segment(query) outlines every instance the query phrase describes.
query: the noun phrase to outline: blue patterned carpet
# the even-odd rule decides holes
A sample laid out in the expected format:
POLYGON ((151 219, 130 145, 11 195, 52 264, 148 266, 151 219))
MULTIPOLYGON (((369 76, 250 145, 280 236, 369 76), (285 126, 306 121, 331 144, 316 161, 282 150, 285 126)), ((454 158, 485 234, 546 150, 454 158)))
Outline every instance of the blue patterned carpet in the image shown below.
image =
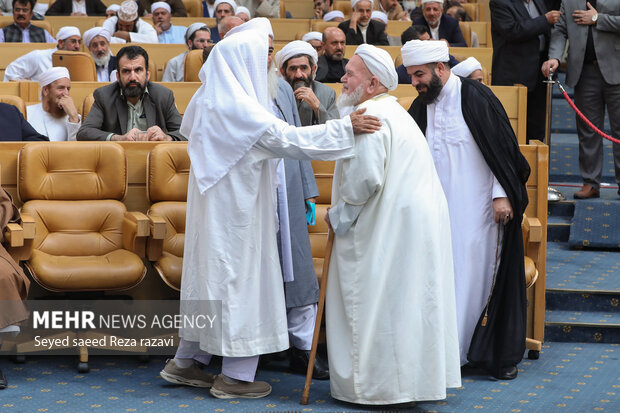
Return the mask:
MULTIPOLYGON (((76 359, 69 357, 33 357, 21 366, 2 359, 0 366, 7 374, 10 387, 0 392, 0 412, 8 412, 167 412, 190 411, 213 412, 267 412, 290 411, 311 412, 368 411, 367 407, 340 403, 329 397, 329 382, 314 382, 310 395, 311 405, 301 407, 298 402, 303 388, 303 377, 286 373, 277 368, 259 371, 258 379, 269 381, 273 387, 273 393, 265 399, 253 400, 216 400, 203 389, 169 385, 157 376, 164 363, 164 359, 152 359, 148 364, 141 364, 131 358, 92 357, 90 374, 77 374, 75 368, 76 359)), ((421 403, 414 407, 400 407, 398 411, 441 412, 469 412, 478 411, 503 412, 591 412, 595 411, 618 412, 620 405, 620 346, 616 344, 550 343, 544 346, 539 360, 524 360, 520 365, 519 377, 513 381, 497 381, 472 371, 464 371, 462 388, 450 390, 446 401, 421 403)))

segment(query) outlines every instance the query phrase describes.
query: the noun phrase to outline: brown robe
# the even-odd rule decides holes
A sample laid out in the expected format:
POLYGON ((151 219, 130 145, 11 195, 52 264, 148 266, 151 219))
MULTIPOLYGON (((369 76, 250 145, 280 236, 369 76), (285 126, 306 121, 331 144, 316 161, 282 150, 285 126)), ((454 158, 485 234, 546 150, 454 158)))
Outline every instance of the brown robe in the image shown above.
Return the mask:
MULTIPOLYGON (((28 318, 28 313, 23 302, 27 297, 30 281, 19 266, 13 259, 4 247, 0 243, 0 328, 16 324, 28 318)), ((13 204, 10 194, 0 187, 0 238, 2 238, 5 229, 8 223, 21 221, 19 212, 13 204)))

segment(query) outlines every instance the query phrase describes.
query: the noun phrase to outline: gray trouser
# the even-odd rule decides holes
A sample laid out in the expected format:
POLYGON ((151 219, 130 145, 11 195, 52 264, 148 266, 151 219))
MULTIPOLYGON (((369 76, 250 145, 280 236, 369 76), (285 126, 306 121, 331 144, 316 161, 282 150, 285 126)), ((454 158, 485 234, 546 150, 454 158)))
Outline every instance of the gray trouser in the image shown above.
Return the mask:
MULTIPOLYGON (((580 79, 575 88, 575 103, 585 116, 600 130, 604 130, 605 105, 608 112, 612 134, 613 138, 620 139, 620 85, 611 85, 605 82, 599 68, 596 63, 584 64, 580 79)), ((577 117, 577 129, 579 140, 579 166, 584 183, 599 189, 603 166, 603 138, 598 135, 586 124, 577 117)), ((616 180, 620 185, 620 145, 613 143, 613 154, 616 180)))

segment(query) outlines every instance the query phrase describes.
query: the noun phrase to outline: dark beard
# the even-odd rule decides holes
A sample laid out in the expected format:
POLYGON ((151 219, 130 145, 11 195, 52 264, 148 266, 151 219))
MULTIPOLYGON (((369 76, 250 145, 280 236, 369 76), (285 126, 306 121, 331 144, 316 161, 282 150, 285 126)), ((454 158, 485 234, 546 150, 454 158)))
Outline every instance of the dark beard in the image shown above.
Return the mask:
POLYGON ((137 86, 131 85, 133 86, 123 85, 122 84, 122 88, 123 94, 124 96, 130 98, 141 97, 144 92, 146 88, 146 85, 144 85, 138 84, 137 86))
POLYGON ((423 104, 428 105, 434 103, 438 97, 443 87, 443 84, 441 80, 433 70, 431 81, 427 86, 427 92, 418 92, 421 100, 423 104))
POLYGON ((300 87, 307 87, 311 88, 312 86, 312 80, 309 78, 306 79, 300 78, 296 79, 293 79, 290 83, 294 91, 300 87))

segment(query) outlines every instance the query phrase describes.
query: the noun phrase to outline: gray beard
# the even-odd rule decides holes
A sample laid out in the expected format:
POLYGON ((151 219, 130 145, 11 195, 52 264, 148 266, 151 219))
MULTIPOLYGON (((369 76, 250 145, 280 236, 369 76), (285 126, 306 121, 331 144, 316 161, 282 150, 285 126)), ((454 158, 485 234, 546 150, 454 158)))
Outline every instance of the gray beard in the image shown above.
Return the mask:
POLYGON ((275 65, 273 63, 269 66, 268 75, 268 92, 269 100, 271 101, 275 100, 278 94, 278 75, 275 69, 275 65))
POLYGON ((353 107, 361 103, 361 99, 364 93, 364 84, 360 84, 355 90, 348 94, 341 93, 337 100, 336 104, 338 109, 341 110, 347 107, 353 107))
POLYGON ((111 53, 109 52, 106 56, 99 58, 93 56, 94 61, 96 65, 96 66, 105 67, 109 62, 111 57, 111 53))

